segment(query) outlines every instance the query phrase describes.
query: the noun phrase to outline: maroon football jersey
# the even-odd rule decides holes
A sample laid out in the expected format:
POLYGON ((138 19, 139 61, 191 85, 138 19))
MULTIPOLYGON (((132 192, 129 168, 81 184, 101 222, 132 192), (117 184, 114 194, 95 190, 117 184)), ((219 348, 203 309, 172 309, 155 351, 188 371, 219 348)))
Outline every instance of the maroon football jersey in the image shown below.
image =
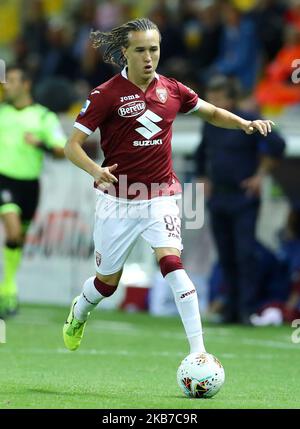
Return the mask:
POLYGON ((119 184, 110 186, 108 193, 119 197, 132 199, 139 195, 143 199, 151 198, 160 195, 173 195, 181 192, 180 183, 173 170, 171 149, 172 125, 177 113, 191 113, 199 108, 200 101, 196 93, 178 81, 157 74, 145 92, 128 80, 125 68, 122 72, 103 84, 92 90, 74 125, 78 129, 89 135, 99 127, 101 135, 101 145, 105 158, 102 166, 108 166, 118 163, 118 168, 112 173, 118 178, 119 184), (139 191, 139 187, 147 189, 147 196, 139 191))

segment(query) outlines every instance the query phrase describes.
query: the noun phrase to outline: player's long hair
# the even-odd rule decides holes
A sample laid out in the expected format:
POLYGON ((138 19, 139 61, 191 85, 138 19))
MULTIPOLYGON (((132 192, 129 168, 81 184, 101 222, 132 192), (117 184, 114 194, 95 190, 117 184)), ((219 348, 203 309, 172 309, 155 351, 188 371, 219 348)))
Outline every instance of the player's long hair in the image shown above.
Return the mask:
POLYGON ((111 32, 91 31, 90 37, 93 47, 96 48, 100 47, 103 45, 108 45, 105 50, 103 56, 103 60, 108 63, 109 63, 123 67, 126 65, 126 59, 122 52, 122 47, 128 48, 129 44, 128 35, 130 31, 136 31, 157 30, 161 39, 161 36, 157 25, 147 18, 140 18, 126 23, 122 25, 111 30, 111 32))

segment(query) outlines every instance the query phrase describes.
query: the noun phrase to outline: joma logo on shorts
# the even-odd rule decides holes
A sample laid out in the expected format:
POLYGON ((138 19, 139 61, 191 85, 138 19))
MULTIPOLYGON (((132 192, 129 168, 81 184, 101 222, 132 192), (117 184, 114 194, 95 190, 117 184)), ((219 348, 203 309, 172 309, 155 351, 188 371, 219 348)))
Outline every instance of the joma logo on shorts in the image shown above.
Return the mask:
POLYGON ((146 106, 144 101, 134 101, 127 103, 122 106, 118 109, 118 114, 122 117, 133 117, 138 115, 142 112, 144 111, 146 106))
POLYGON ((193 289, 189 291, 185 293, 183 293, 180 297, 180 299, 182 299, 196 292, 196 291, 197 290, 193 289))

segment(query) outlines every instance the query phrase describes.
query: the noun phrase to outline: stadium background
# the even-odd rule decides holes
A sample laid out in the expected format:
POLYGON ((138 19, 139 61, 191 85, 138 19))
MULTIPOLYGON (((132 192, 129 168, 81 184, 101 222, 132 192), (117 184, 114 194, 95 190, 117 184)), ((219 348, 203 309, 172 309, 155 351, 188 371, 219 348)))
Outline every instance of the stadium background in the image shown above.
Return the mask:
MULTIPOLYGON (((101 53, 92 49, 87 38, 91 27, 106 30, 136 16, 149 16, 158 24, 162 32, 162 53, 159 71, 177 78, 202 93, 206 74, 217 59, 220 48, 211 44, 207 50, 205 44, 210 40, 205 32, 205 23, 212 23, 212 28, 221 26, 224 19, 220 6, 224 1, 201 0, 173 1, 142 1, 126 0, 120 1, 72 0, 3 0, 0 5, 0 57, 8 64, 16 62, 30 69, 35 78, 34 92, 36 99, 59 113, 65 132, 69 135, 75 117, 91 88, 111 77, 118 70, 102 62, 101 53)), ((21 301, 45 303, 67 304, 93 269, 92 227, 94 204, 94 197, 90 178, 66 160, 57 162, 47 157, 42 178, 42 193, 38 211, 29 233, 19 278, 21 301)), ((253 51, 259 65, 253 76, 253 82, 243 87, 244 94, 243 103, 249 108, 259 107, 262 113, 275 121, 287 142, 286 158, 282 164, 279 176, 283 190, 270 178, 265 181, 262 207, 258 228, 258 238, 272 249, 276 249, 278 232, 285 223, 290 204, 288 195, 295 194, 299 178, 286 173, 298 171, 300 148, 299 142, 300 126, 298 119, 300 111, 300 86, 287 82, 294 90, 291 100, 286 97, 268 100, 270 88, 259 90, 265 80, 270 62, 276 60, 278 52, 286 47, 286 34, 291 28, 299 30, 299 1, 276 1, 234 0, 234 4, 239 8, 243 17, 250 17, 257 26, 258 48, 253 51)), ((150 311, 161 314, 176 313, 171 295, 161 296, 163 282, 149 248, 141 241, 137 245, 128 261, 118 293, 103 305, 109 308, 119 306, 124 300, 126 288, 131 293, 126 305, 128 310, 146 308, 150 304, 144 300, 151 285, 150 311)), ((216 256, 206 216, 205 225, 198 230, 183 229, 185 265, 197 286, 202 310, 207 306, 207 279, 216 256)), ((184 183, 194 180, 193 154, 200 140, 200 122, 197 118, 179 117, 175 123, 173 144, 175 169, 184 183)), ((97 148, 98 135, 92 135, 86 148, 89 154, 101 161, 101 153, 97 148)), ((218 35, 220 47, 223 42, 218 35)))

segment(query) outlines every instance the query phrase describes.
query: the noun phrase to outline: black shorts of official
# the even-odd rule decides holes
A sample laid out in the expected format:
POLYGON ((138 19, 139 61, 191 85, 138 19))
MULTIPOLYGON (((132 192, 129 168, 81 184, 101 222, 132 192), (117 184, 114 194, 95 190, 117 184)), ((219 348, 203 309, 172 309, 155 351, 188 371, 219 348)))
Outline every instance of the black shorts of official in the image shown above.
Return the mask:
POLYGON ((16 180, 0 174, 0 214, 6 213, 14 210, 17 205, 16 212, 18 207, 19 208, 21 220, 25 222, 30 222, 34 215, 38 204, 39 198, 39 182, 37 179, 33 180, 16 180))

